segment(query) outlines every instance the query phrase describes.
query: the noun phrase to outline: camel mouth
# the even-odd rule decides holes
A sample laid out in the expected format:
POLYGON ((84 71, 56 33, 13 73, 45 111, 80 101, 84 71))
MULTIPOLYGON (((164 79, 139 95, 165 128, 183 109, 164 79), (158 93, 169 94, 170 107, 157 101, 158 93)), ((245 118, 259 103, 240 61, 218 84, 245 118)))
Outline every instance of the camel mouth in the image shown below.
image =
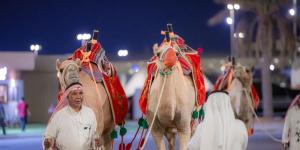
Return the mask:
POLYGON ((171 68, 176 64, 177 58, 176 54, 173 49, 170 48, 165 52, 163 62, 167 69, 168 67, 169 69, 171 68))

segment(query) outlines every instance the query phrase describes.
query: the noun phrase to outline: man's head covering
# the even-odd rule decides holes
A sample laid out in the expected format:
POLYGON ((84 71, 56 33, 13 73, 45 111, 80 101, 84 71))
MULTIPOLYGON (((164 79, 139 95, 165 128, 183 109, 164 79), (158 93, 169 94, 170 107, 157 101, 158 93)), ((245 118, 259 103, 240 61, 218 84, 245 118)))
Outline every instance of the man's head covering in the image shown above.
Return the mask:
POLYGON ((58 111, 62 109, 63 108, 68 105, 68 98, 67 98, 71 91, 80 90, 82 90, 82 84, 77 82, 75 83, 74 83, 68 86, 64 92, 63 93, 61 97, 61 99, 57 105, 53 113, 54 114, 58 111))
MULTIPOLYGON (((204 106, 205 116, 203 122, 198 125, 194 135, 190 141, 189 146, 190 150, 203 149, 217 149, 221 147, 224 149, 228 149, 233 143, 232 139, 236 136, 240 137, 242 135, 233 135, 235 128, 237 125, 233 110, 231 106, 230 100, 229 93, 217 91, 219 92, 214 92, 208 96, 207 102, 204 106)), ((247 139, 247 132, 244 124, 239 124, 243 126, 244 131, 244 135, 247 139)))
POLYGON ((290 109, 294 106, 297 105, 297 102, 300 101, 300 94, 298 94, 293 100, 288 109, 290 109))

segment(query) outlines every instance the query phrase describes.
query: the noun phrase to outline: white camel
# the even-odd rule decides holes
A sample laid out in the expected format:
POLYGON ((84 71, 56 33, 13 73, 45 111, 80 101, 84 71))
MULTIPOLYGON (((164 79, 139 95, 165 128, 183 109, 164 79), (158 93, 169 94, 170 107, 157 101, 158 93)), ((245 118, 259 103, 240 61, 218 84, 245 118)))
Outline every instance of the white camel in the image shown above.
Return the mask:
POLYGON ((180 55, 177 50, 170 46, 169 44, 163 43, 159 48, 156 44, 154 47, 155 54, 160 58, 156 62, 158 72, 151 85, 147 107, 147 113, 146 117, 148 122, 151 122, 153 120, 157 105, 159 104, 158 110, 155 119, 151 133, 157 146, 157 150, 165 150, 166 148, 163 140, 164 134, 168 141, 170 150, 173 150, 175 145, 175 136, 178 132, 180 145, 180 150, 186 150, 188 142, 191 136, 191 126, 192 114, 195 104, 196 98, 195 93, 195 89, 192 77, 190 75, 186 77, 183 73, 181 65, 177 59, 177 55, 180 55), (160 97, 162 99, 158 102, 160 97))

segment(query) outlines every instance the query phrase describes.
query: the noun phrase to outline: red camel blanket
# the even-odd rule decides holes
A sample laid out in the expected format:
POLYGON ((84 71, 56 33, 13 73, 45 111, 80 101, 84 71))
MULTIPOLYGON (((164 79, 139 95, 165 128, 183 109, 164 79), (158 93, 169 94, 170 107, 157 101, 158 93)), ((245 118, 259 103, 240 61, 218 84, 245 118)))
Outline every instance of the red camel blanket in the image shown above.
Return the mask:
MULTIPOLYGON (((203 75, 201 67, 200 56, 198 53, 185 53, 185 55, 189 62, 187 62, 181 57, 178 58, 179 61, 184 71, 189 69, 192 71, 192 75, 194 83, 194 87, 196 88, 196 96, 197 100, 196 102, 196 106, 200 106, 204 104, 206 97, 206 92, 205 88, 203 75), (189 67, 188 63, 192 64, 192 68, 189 67)), ((152 82, 157 72, 157 67, 155 63, 155 62, 158 58, 155 56, 153 56, 147 66, 147 77, 144 83, 144 84, 139 101, 139 106, 144 115, 146 112, 148 96, 152 82)))

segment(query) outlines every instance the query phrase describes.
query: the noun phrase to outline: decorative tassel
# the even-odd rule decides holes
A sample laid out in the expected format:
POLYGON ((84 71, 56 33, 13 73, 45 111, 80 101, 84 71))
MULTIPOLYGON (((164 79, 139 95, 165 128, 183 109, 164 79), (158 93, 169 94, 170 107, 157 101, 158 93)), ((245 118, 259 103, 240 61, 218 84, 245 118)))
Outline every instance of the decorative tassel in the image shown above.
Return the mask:
POLYGON ((138 145, 138 146, 137 150, 140 150, 143 145, 145 137, 144 137, 146 134, 145 135, 143 134, 147 132, 148 131, 145 132, 145 129, 142 129, 142 131, 138 145))
POLYGON ((127 129, 126 128, 122 126, 121 128, 120 126, 120 134, 122 137, 127 133, 127 129))
POLYGON ((199 112, 199 119, 202 120, 204 119, 205 115, 205 113, 203 107, 202 107, 199 112))
POLYGON ((149 127, 147 122, 144 118, 140 118, 138 122, 139 126, 143 127, 144 129, 148 129, 148 127, 149 127))
POLYGON ((138 146, 138 149, 142 148, 142 147, 144 144, 145 138, 142 138, 138 146))
POLYGON ((199 114, 195 109, 192 114, 192 118, 195 119, 199 118, 199 114))
POLYGON ((126 147, 124 142, 122 142, 121 144, 120 142, 119 149, 120 150, 125 150, 125 146, 126 147))
POLYGON ((125 150, 126 146, 124 142, 124 136, 127 132, 127 130, 124 126, 124 125, 123 123, 120 127, 120 129, 119 133, 121 137, 121 142, 119 146, 119 150, 125 150))
POLYGON ((118 135, 117 136, 117 131, 114 129, 111 133, 110 135, 111 139, 116 139, 118 135))
POLYGON ((126 146, 126 150, 130 150, 132 145, 132 143, 128 143, 126 146))

